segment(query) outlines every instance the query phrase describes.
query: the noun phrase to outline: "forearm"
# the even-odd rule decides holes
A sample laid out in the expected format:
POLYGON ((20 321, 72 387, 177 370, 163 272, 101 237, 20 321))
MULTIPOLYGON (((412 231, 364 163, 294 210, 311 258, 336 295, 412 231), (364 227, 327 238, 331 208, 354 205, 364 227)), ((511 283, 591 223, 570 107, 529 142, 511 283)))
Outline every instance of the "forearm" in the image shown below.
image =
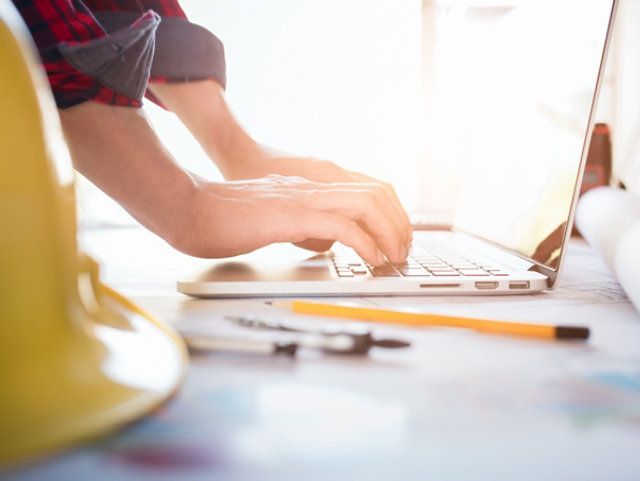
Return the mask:
POLYGON ((261 177, 273 172, 258 172, 255 168, 260 158, 266 155, 265 149, 252 139, 237 121, 228 107, 224 98, 222 86, 211 80, 193 82, 160 84, 150 84, 149 88, 171 111, 175 113, 194 136, 208 155, 216 164, 225 178, 230 180, 261 177))
POLYGON ((142 111, 137 109, 86 102, 60 112, 62 123, 75 167, 119 203, 144 225, 182 252, 200 257, 217 257, 241 254, 275 242, 302 242, 309 239, 337 240, 356 249, 370 264, 381 265, 385 254, 392 262, 402 262, 406 256, 409 233, 399 218, 397 209, 385 186, 371 183, 319 183, 296 177, 275 176, 253 181, 214 183, 193 177, 178 166, 155 135, 142 111))
POLYGON ((271 174, 305 177, 317 181, 326 182, 349 181, 355 180, 332 162, 308 158, 304 158, 276 150, 258 143, 247 133, 234 117, 225 100, 222 89, 216 82, 208 80, 192 82, 161 84, 150 84, 149 88, 171 111, 175 113, 194 136, 210 158, 214 161, 226 180, 252 179, 264 177, 271 174))
POLYGON ((110 106, 93 102, 86 102, 80 105, 59 111, 64 131, 72 156, 75 168, 88 178, 102 190, 116 200, 142 224, 174 245, 180 243, 180 234, 185 228, 185 212, 196 190, 195 182, 188 173, 179 167, 158 139, 141 109, 110 106))

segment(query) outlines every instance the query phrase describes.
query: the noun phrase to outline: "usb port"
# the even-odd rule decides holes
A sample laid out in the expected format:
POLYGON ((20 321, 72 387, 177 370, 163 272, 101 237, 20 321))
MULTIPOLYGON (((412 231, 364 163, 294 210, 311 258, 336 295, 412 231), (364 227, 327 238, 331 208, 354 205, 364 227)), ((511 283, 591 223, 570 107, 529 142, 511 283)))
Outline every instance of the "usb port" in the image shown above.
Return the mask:
POLYGON ((475 282, 475 285, 476 289, 484 290, 489 289, 495 289, 498 287, 499 283, 496 281, 477 281, 479 282, 475 282))
POLYGON ((530 287, 530 282, 528 281, 510 281, 509 284, 509 288, 512 289, 529 289, 530 287))

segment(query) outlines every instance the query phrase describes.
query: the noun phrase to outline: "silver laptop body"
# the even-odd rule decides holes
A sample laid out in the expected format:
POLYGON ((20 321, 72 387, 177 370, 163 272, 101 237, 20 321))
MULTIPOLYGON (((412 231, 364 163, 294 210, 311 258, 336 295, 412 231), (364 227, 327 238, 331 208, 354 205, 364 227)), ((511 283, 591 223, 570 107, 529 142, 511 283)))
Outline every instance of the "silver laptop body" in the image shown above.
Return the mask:
POLYGON ((471 144, 472 157, 465 171, 460 202, 451 231, 415 231, 412 251, 406 264, 376 268, 366 265, 352 250, 338 244, 328 253, 314 254, 287 244, 272 245, 249 254, 224 260, 206 261, 207 267, 178 281, 178 291, 197 297, 326 296, 518 294, 539 292, 556 287, 573 223, 573 215, 581 184, 616 6, 616 0, 526 1, 505 14, 504 21, 497 22, 485 46, 495 54, 473 82, 480 82, 485 101, 477 111, 460 114, 476 116, 478 128, 471 144))

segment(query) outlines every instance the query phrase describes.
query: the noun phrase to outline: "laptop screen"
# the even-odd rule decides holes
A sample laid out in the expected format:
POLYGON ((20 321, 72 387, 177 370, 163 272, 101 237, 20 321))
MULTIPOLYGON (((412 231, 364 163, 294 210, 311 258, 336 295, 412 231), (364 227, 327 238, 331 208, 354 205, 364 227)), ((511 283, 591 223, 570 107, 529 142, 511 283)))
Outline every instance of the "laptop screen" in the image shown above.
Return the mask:
POLYGON ((611 12, 613 0, 515 1, 496 22, 487 38, 480 39, 478 75, 473 79, 481 95, 477 108, 472 112, 474 129, 467 158, 460 202, 455 221, 456 228, 509 248, 555 271, 566 231, 590 121, 590 115, 611 12))

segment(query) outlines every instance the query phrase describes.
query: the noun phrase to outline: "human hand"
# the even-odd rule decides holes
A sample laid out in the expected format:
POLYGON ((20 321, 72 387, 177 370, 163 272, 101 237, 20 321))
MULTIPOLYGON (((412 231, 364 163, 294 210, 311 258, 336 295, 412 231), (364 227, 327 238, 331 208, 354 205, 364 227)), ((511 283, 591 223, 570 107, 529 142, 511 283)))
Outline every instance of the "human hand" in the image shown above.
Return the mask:
MULTIPOLYGON (((317 182, 330 183, 355 183, 376 184, 383 188, 400 227, 411 242, 412 230, 410 221, 395 191, 391 185, 356 171, 347 170, 332 162, 308 157, 300 157, 282 152, 260 145, 258 149, 253 149, 252 157, 236 163, 231 172, 232 178, 254 178, 268 175, 274 173, 287 176, 297 176, 317 182)), ((301 242, 294 242, 297 246, 316 251, 324 251, 331 247, 333 240, 313 239, 306 239, 301 242)))
POLYGON ((299 243, 309 239, 331 242, 337 240, 350 247, 372 265, 383 265, 388 260, 395 263, 403 262, 407 255, 410 239, 410 233, 385 187, 379 183, 349 182, 324 183, 293 176, 271 175, 261 179, 220 183, 211 183, 197 178, 198 189, 191 202, 181 235, 174 239, 173 245, 188 254, 204 257, 225 257, 246 253, 275 242, 290 242, 299 243))

